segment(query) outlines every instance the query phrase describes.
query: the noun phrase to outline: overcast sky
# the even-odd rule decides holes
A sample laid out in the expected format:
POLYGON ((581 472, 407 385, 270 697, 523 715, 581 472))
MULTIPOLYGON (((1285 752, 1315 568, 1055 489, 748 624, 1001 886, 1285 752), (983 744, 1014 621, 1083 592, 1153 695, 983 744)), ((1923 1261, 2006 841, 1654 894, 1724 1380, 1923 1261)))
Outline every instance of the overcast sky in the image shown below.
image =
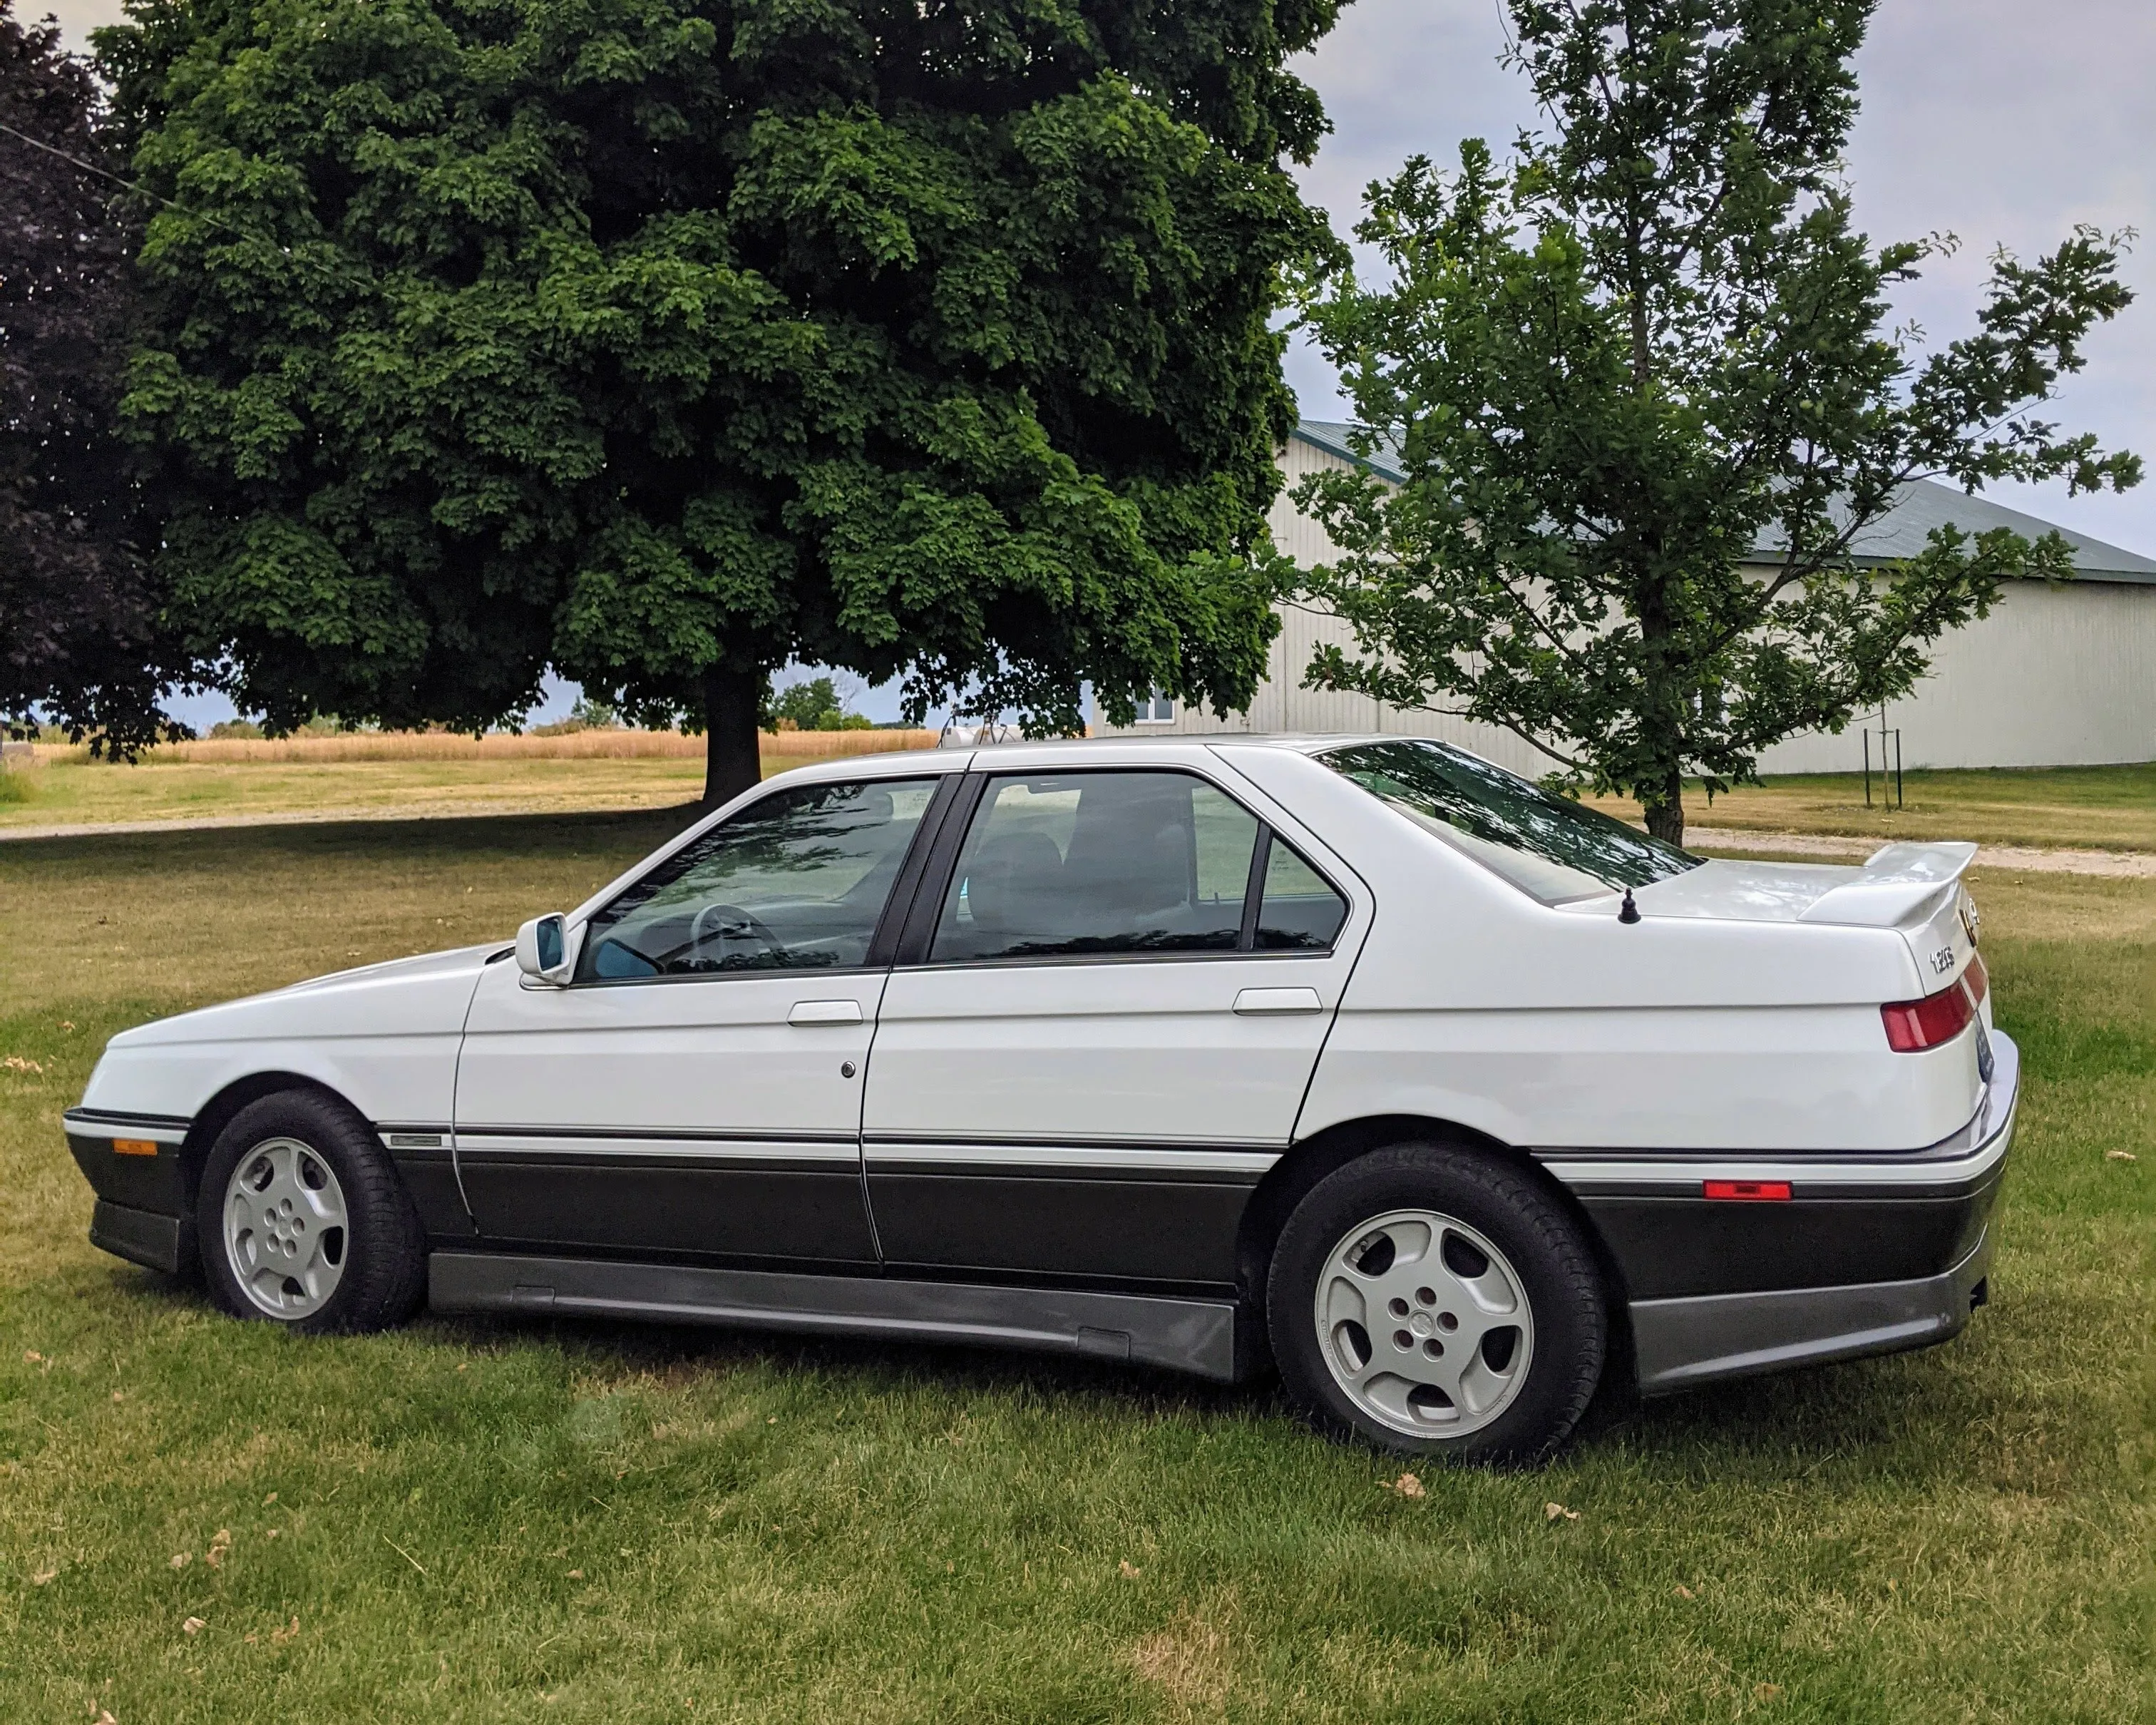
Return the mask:
MULTIPOLYGON (((1937 262, 1897 306, 1939 343, 1969 331, 1994 244, 2033 257, 2056 244, 2076 221, 2148 234, 2125 274, 2144 299, 2092 340, 2087 370, 2066 385, 2053 417, 2156 460, 2156 6, 2148 0, 1882 0, 1859 65, 1863 105, 1849 160, 1859 219, 1877 242, 1950 229, 1964 241, 1958 256, 1937 262)), ((1521 80, 1496 64, 1505 39, 1499 0, 1357 0, 1305 67, 1336 128, 1303 182, 1344 235, 1354 224, 1363 187, 1419 151, 1450 164, 1463 136, 1483 136, 1501 151, 1534 116, 1521 80)), ((2156 478, 2121 497, 2066 498, 2063 485, 1998 490, 1988 494, 2085 533, 2156 556, 2156 478)), ((1317 354, 1298 347, 1287 370, 1306 415, 1342 417, 1333 378, 1317 354)), ((120 15, 116 0, 59 0, 50 7, 74 39, 120 15)), ((894 697, 864 704, 878 717, 896 715, 894 697)), ((36 0, 18 0, 18 16, 38 12, 36 0)))

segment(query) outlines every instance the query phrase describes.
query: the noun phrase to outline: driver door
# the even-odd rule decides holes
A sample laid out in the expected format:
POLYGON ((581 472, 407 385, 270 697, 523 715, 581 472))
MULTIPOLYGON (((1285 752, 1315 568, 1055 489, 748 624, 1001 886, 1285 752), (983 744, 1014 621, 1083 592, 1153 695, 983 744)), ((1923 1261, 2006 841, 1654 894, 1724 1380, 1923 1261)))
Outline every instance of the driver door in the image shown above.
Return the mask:
POLYGON ((569 987, 531 986, 510 962, 490 967, 474 999, 458 1072, 455 1125, 457 1170, 482 1237, 504 1244, 654 1256, 875 1263, 858 1158, 862 1077, 887 969, 873 949, 880 920, 937 786, 928 777, 793 786, 764 797, 652 868, 588 921, 569 987))

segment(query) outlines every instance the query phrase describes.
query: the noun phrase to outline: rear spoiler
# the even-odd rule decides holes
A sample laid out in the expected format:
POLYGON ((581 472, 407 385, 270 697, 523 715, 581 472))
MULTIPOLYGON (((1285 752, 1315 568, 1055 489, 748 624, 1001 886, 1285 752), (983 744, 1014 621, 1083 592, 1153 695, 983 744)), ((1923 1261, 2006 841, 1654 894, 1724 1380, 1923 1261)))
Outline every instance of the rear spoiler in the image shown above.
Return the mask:
POLYGON ((1961 879, 1978 853, 1975 844, 1958 841, 1929 844, 1899 843, 1884 846, 1866 860, 1860 877, 1829 890, 1799 915, 1800 922, 1849 926, 1889 927, 1928 920, 1959 891, 1961 879))

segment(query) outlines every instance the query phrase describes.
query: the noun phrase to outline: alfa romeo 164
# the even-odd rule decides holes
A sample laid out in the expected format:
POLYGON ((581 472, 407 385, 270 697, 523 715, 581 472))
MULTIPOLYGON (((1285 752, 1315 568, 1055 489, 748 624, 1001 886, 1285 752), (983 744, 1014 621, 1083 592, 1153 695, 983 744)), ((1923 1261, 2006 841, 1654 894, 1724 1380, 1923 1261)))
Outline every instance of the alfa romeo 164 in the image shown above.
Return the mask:
POLYGON ((576 910, 528 922, 515 939, 368 967, 135 1028, 114 1037, 65 1130, 97 1196, 92 1240, 168 1274, 198 1274, 228 1312, 305 1331, 372 1329, 415 1312, 564 1312, 1014 1346, 1147 1363, 1229 1380, 1271 1364, 1314 1421, 1385 1446, 1481 1460, 1537 1456, 1563 1440, 1609 1371, 1646 1392, 1944 1341, 1985 1301, 1990 1212, 2015 1123, 2018 1055, 1992 1021, 1964 844, 1890 845, 1859 867, 1701 860, 1458 750, 1425 739, 1332 737, 1052 742, 834 761, 779 775, 696 824, 576 910))

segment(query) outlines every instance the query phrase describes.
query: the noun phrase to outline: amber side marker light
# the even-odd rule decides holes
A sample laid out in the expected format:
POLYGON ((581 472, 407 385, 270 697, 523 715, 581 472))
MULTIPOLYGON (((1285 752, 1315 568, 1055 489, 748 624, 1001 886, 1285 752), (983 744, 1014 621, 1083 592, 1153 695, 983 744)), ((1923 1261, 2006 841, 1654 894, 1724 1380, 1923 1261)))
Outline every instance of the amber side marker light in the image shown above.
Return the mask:
POLYGON ((132 1139, 116 1139, 111 1142, 114 1153, 122 1155, 153 1157, 157 1153, 158 1147, 154 1142, 132 1139))
POLYGON ((1792 1196, 1791 1184, 1786 1181, 1753 1181, 1709 1179, 1703 1182, 1703 1195, 1706 1199, 1722 1201, 1789 1201, 1792 1196))

